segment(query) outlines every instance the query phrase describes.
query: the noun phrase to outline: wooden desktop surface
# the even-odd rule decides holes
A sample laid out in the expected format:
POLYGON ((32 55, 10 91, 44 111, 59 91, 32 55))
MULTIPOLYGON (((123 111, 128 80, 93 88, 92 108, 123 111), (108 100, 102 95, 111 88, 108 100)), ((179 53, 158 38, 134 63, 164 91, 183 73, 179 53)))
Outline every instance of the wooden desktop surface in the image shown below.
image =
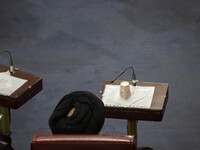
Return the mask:
MULTIPOLYGON (((105 106, 106 116, 108 118, 129 119, 127 120, 137 120, 156 121, 161 121, 163 118, 164 113, 166 106, 168 98, 168 85, 167 83, 163 83, 145 82, 138 82, 137 85, 140 86, 154 86, 155 88, 155 89, 152 101, 151 106, 148 110, 148 108, 137 108, 129 107, 123 108, 125 107, 115 107, 105 106)), ((121 81, 118 80, 113 83, 112 84, 110 80, 104 80, 102 88, 100 92, 100 97, 101 99, 105 88, 105 85, 108 84, 119 85, 121 81)))
MULTIPOLYGON (((15 68, 14 72, 15 70, 14 74, 11 75, 19 78, 28 80, 28 81, 13 93, 9 96, 6 96, 0 95, 0 105, 6 107, 14 109, 18 109, 20 107, 29 100, 40 91, 42 90, 42 78, 36 76, 29 73, 24 72, 20 70, 16 70, 15 68)), ((9 67, 2 65, 0 65, 0 72, 3 72, 8 71, 9 67)))

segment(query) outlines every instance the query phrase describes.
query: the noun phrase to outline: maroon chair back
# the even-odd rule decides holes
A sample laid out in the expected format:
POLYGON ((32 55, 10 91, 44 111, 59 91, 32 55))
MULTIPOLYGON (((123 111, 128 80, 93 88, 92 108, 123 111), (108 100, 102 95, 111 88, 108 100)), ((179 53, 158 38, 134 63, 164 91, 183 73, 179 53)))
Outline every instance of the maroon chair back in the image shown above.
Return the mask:
POLYGON ((99 135, 101 134, 95 135, 68 135, 61 134, 57 135, 35 135, 32 141, 31 146, 31 150, 113 150, 136 150, 135 140, 133 136, 123 135, 99 135))

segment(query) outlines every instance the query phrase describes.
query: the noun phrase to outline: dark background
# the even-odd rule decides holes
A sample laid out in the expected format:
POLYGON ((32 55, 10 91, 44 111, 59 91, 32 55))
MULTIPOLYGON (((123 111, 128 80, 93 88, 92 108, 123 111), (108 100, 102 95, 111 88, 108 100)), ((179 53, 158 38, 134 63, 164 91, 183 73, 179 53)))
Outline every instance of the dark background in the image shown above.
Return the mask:
MULTIPOLYGON (((71 1, 39 0, 0 0, 0 51, 8 50, 12 53, 15 67, 43 78, 43 91, 17 110, 11 110, 11 136, 15 150, 29 150, 33 134, 52 134, 48 125, 48 120, 55 106, 64 95, 77 90, 87 90, 97 95, 102 85, 103 80, 108 79, 113 79, 119 72, 130 66, 134 66, 138 81, 157 82, 169 83, 169 99, 163 120, 159 122, 138 121, 138 146, 149 146, 157 150, 200 150, 200 105, 199 90, 200 82, 199 78, 200 74, 200 0, 125 0, 75 0, 71 1)), ((126 120, 111 119, 107 119, 101 132, 104 134, 126 134, 126 120)), ((0 56, 0 64, 8 65, 8 55, 0 56)), ((126 80, 131 79, 131 71, 126 73, 120 78, 126 80)))

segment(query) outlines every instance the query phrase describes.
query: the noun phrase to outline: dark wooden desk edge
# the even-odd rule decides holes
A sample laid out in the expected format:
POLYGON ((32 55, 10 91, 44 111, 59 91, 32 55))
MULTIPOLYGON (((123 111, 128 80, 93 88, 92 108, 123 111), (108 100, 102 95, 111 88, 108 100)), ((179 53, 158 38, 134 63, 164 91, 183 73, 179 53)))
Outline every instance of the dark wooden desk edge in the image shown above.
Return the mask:
MULTIPOLYGON (((130 119, 137 118, 137 120, 155 121, 162 121, 164 114, 166 106, 168 99, 168 84, 166 83, 147 82, 146 82, 140 82, 136 85, 150 86, 155 85, 160 85, 165 86, 166 93, 163 93, 163 107, 159 109, 151 109, 153 108, 152 105, 150 109, 138 108, 124 108, 120 107, 116 108, 107 106, 105 106, 106 113, 106 117, 108 118, 125 119, 130 119)), ((111 81, 109 80, 105 80, 103 83, 100 93, 100 97, 102 100, 102 95, 104 91, 105 85, 108 84, 114 84, 116 85, 120 83, 120 81, 114 82, 116 83, 111 83, 111 81)))

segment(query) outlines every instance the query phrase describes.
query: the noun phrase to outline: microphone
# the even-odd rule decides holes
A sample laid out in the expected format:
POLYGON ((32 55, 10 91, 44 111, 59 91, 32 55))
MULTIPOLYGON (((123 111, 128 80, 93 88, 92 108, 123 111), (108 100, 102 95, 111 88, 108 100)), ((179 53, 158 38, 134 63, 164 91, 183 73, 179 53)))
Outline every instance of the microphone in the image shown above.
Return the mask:
POLYGON ((11 70, 9 70, 12 75, 14 73, 13 62, 11 53, 8 51, 2 51, 0 54, 1 55, 4 53, 8 53, 10 57, 10 62, 9 60, 10 67, 9 65, 10 69, 11 70))
POLYGON ((129 67, 127 68, 121 72, 121 73, 117 75, 118 76, 114 78, 111 82, 112 83, 116 80, 129 69, 132 69, 132 81, 134 86, 136 86, 136 82, 137 84, 138 80, 136 80, 136 77, 133 67, 129 67))

